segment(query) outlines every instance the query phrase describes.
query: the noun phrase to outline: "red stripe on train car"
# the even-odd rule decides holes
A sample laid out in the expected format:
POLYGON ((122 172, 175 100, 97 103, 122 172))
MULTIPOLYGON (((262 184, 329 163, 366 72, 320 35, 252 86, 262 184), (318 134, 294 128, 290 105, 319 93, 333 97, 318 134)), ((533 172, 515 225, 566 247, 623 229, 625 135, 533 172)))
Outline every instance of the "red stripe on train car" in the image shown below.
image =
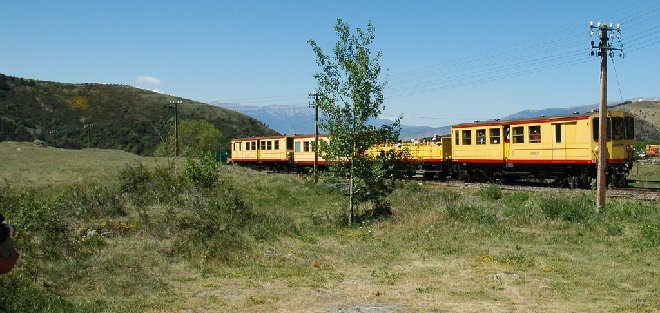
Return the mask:
POLYGON ((420 161, 424 163, 442 163, 446 161, 445 159, 427 158, 423 158, 418 161, 420 161))
POLYGON ((504 164, 504 160, 500 159, 453 159, 452 162, 455 163, 477 163, 484 164, 482 163, 495 164, 504 164))
POLYGON ((549 160, 541 159, 543 160, 535 159, 517 159, 511 160, 510 158, 507 162, 507 163, 512 164, 536 164, 540 165, 547 164, 595 164, 595 161, 589 160, 549 160))
POLYGON ((235 162, 255 162, 258 160, 253 158, 248 159, 240 158, 232 158, 232 161, 235 162))
MULTIPOLYGON (((312 165, 315 163, 312 161, 295 161, 294 164, 299 165, 312 165)), ((320 165, 326 165, 327 163, 328 162, 324 161, 319 160, 317 164, 320 165)))
POLYGON ((255 158, 247 159, 236 159, 232 158, 232 161, 235 162, 277 162, 288 162, 288 159, 253 159, 255 158))

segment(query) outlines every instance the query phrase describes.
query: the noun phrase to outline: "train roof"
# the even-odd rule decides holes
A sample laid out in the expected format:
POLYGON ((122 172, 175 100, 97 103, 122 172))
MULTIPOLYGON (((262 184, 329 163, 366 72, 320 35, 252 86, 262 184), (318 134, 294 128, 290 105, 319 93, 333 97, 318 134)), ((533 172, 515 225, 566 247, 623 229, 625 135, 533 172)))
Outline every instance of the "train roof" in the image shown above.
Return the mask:
MULTIPOLYGON (((477 121, 470 123, 453 124, 452 128, 459 128, 483 126, 515 125, 518 124, 558 122, 585 119, 598 114, 598 109, 591 112, 580 113, 576 112, 570 115, 542 116, 531 118, 522 118, 502 120, 498 119, 482 121, 477 121)), ((608 110, 608 115, 613 115, 611 114, 633 116, 629 112, 621 111, 608 110)))
POLYGON ((231 140, 233 141, 250 141, 254 140, 271 139, 282 139, 288 137, 288 136, 281 135, 279 136, 267 136, 253 137, 235 138, 231 140))
MULTIPOLYGON (((269 136, 253 137, 235 138, 230 141, 246 141, 275 139, 294 138, 294 139, 301 138, 313 138, 316 136, 313 134, 305 134, 301 135, 289 135, 269 136)), ((327 137, 330 135, 326 134, 320 134, 317 136, 322 137, 327 137)))
MULTIPOLYGON (((311 134, 309 135, 295 135, 291 137, 298 139, 303 138, 314 138, 315 136, 315 134, 311 134)), ((327 134, 318 134, 319 137, 329 137, 329 135, 327 134)))
MULTIPOLYGON (((597 111, 593 112, 581 113, 575 113, 570 115, 548 116, 549 117, 543 116, 531 118, 524 118, 501 120, 500 119, 481 121, 477 121, 470 123, 466 123, 456 124, 451 127, 454 128, 462 128, 484 126, 492 126, 511 125, 535 123, 547 123, 578 120, 586 119, 593 115, 597 115, 597 111)), ((614 111, 609 111, 608 109, 608 113, 613 112, 621 113, 626 116, 626 112, 614 111)))

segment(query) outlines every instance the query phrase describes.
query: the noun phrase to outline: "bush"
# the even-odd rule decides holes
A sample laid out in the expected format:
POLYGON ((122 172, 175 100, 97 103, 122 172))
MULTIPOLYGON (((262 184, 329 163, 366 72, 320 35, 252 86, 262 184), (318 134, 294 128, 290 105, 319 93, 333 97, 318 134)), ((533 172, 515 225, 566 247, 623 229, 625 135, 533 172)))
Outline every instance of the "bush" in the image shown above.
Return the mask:
POLYGON ((479 193, 483 199, 488 200, 498 200, 502 198, 502 191, 500 187, 500 186, 492 184, 491 184, 486 187, 481 189, 479 193))
POLYGON ((275 218, 256 213, 238 194, 227 182, 216 182, 216 188, 208 202, 192 206, 188 212, 173 216, 174 220, 170 222, 175 226, 172 233, 174 251, 179 254, 202 261, 213 260, 229 261, 235 258, 237 252, 242 251, 248 248, 251 240, 267 240, 280 233, 294 229, 293 221, 283 217, 275 218))
POLYGON ((210 157, 205 157, 199 160, 188 159, 186 163, 185 171, 188 178, 195 186, 203 188, 212 188, 218 179, 219 175, 218 169, 220 164, 210 157))
POLYGON ((58 206, 74 215, 78 218, 99 218, 125 216, 126 214, 123 208, 123 203, 121 198, 115 188, 111 188, 99 186, 72 186, 57 195, 54 200, 58 206))
POLYGON ((147 188, 147 182, 150 181, 151 175, 147 168, 141 163, 135 164, 127 164, 124 169, 121 170, 119 176, 118 188, 120 192, 128 192, 143 193, 147 188))
POLYGON ((546 217, 553 219, 559 219, 570 222, 583 223, 589 221, 595 214, 595 203, 592 198, 586 195, 569 196, 563 195, 549 195, 551 196, 542 197, 540 201, 540 206, 541 210, 546 217))
POLYGON ((84 249, 83 242, 78 239, 76 230, 81 222, 77 216, 75 210, 69 210, 70 200, 84 193, 75 193, 71 190, 67 190, 51 199, 39 195, 33 191, 12 191, 7 189, 0 193, 2 204, 3 213, 8 217, 18 230, 17 235, 13 238, 15 245, 21 256, 13 271, 1 277, 0 284, 0 312, 90 312, 98 309, 86 308, 68 301, 57 293, 59 287, 67 286, 62 279, 71 275, 63 275, 63 271, 55 265, 63 261, 83 258, 89 254, 81 253, 84 249), (43 282, 51 282, 52 286, 45 286, 43 282))

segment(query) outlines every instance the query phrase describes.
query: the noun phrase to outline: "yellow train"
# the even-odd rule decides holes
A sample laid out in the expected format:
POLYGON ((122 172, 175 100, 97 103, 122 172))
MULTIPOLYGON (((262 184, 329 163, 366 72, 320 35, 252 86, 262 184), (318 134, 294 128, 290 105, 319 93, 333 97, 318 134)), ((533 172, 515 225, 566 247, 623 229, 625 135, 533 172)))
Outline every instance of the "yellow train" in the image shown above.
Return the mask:
MULTIPOLYGON (((565 116, 515 120, 478 122, 454 125, 451 132, 453 173, 459 178, 467 180, 511 180, 528 177, 548 179, 554 179, 560 185, 588 187, 597 174, 598 140, 599 120, 597 112, 565 116)), ((607 141, 608 159, 607 174, 609 182, 616 186, 625 186, 627 175, 631 169, 634 156, 634 119, 631 114, 624 112, 609 111, 607 123, 608 135, 607 141)))
MULTIPOLYGON (((231 140, 231 155, 230 162, 260 168, 287 170, 295 169, 299 170, 313 165, 315 157, 314 149, 315 135, 304 135, 288 136, 284 135, 281 136, 240 138, 231 140)), ((326 167, 327 163, 325 159, 319 157, 317 163, 322 168, 326 167)), ((329 137, 326 135, 320 135, 319 140, 329 141, 329 137)))
MULTIPOLYGON (((427 178, 444 178, 449 176, 467 181, 509 181, 526 178, 553 179, 558 185, 574 187, 588 187, 596 176, 597 168, 599 119, 597 113, 500 121, 496 120, 452 125, 450 136, 418 142, 403 142, 395 144, 374 146, 368 153, 373 155, 389 150, 404 151, 402 162, 417 164, 427 178)), ((314 135, 285 136, 232 139, 231 162, 261 167, 299 169, 314 163, 314 135)), ((630 113, 610 111, 608 115, 608 136, 607 140, 608 156, 607 174, 609 183, 615 186, 624 186, 634 158, 634 118, 630 113)), ((328 162, 319 156, 318 163, 320 167, 326 167, 328 162)), ((319 140, 330 141, 328 135, 320 135, 319 140)))

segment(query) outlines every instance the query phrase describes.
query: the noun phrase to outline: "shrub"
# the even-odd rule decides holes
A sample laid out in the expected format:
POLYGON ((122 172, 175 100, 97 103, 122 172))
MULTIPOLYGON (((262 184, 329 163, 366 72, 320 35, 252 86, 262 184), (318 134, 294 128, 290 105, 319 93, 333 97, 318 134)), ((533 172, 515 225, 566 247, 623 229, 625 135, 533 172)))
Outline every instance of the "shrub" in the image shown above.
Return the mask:
POLYGON ((170 222, 175 226, 172 234, 174 249, 177 253, 204 261, 215 259, 227 261, 231 260, 237 251, 241 251, 247 248, 250 240, 262 240, 271 238, 273 235, 292 228, 293 222, 282 217, 272 218, 256 213, 233 189, 229 184, 219 182, 213 195, 207 203, 202 203, 190 207, 190 212, 173 216, 174 220, 170 222))
POLYGON ((188 178, 195 186, 202 188, 212 188, 218 179, 219 175, 218 171, 219 163, 212 158, 208 157, 205 157, 199 160, 188 159, 186 163, 185 171, 188 178))
POLYGON ((101 218, 108 217, 125 216, 126 212, 123 209, 123 203, 121 198, 116 189, 100 186, 72 186, 55 196, 55 201, 59 207, 80 218, 101 218))
POLYGON ((130 192, 143 193, 147 188, 147 183, 150 179, 151 175, 147 168, 141 163, 135 164, 127 164, 124 169, 121 170, 119 176, 118 188, 120 192, 130 192))
POLYGON ((483 199, 488 200, 498 200, 502 198, 502 191, 500 186, 492 184, 491 184, 486 187, 481 189, 479 193, 483 199))
POLYGON ((552 195, 540 198, 540 206, 541 210, 546 217, 553 219, 560 219, 565 221, 581 223, 589 221, 595 214, 595 204, 593 200, 586 195, 569 196, 563 195, 552 195))

